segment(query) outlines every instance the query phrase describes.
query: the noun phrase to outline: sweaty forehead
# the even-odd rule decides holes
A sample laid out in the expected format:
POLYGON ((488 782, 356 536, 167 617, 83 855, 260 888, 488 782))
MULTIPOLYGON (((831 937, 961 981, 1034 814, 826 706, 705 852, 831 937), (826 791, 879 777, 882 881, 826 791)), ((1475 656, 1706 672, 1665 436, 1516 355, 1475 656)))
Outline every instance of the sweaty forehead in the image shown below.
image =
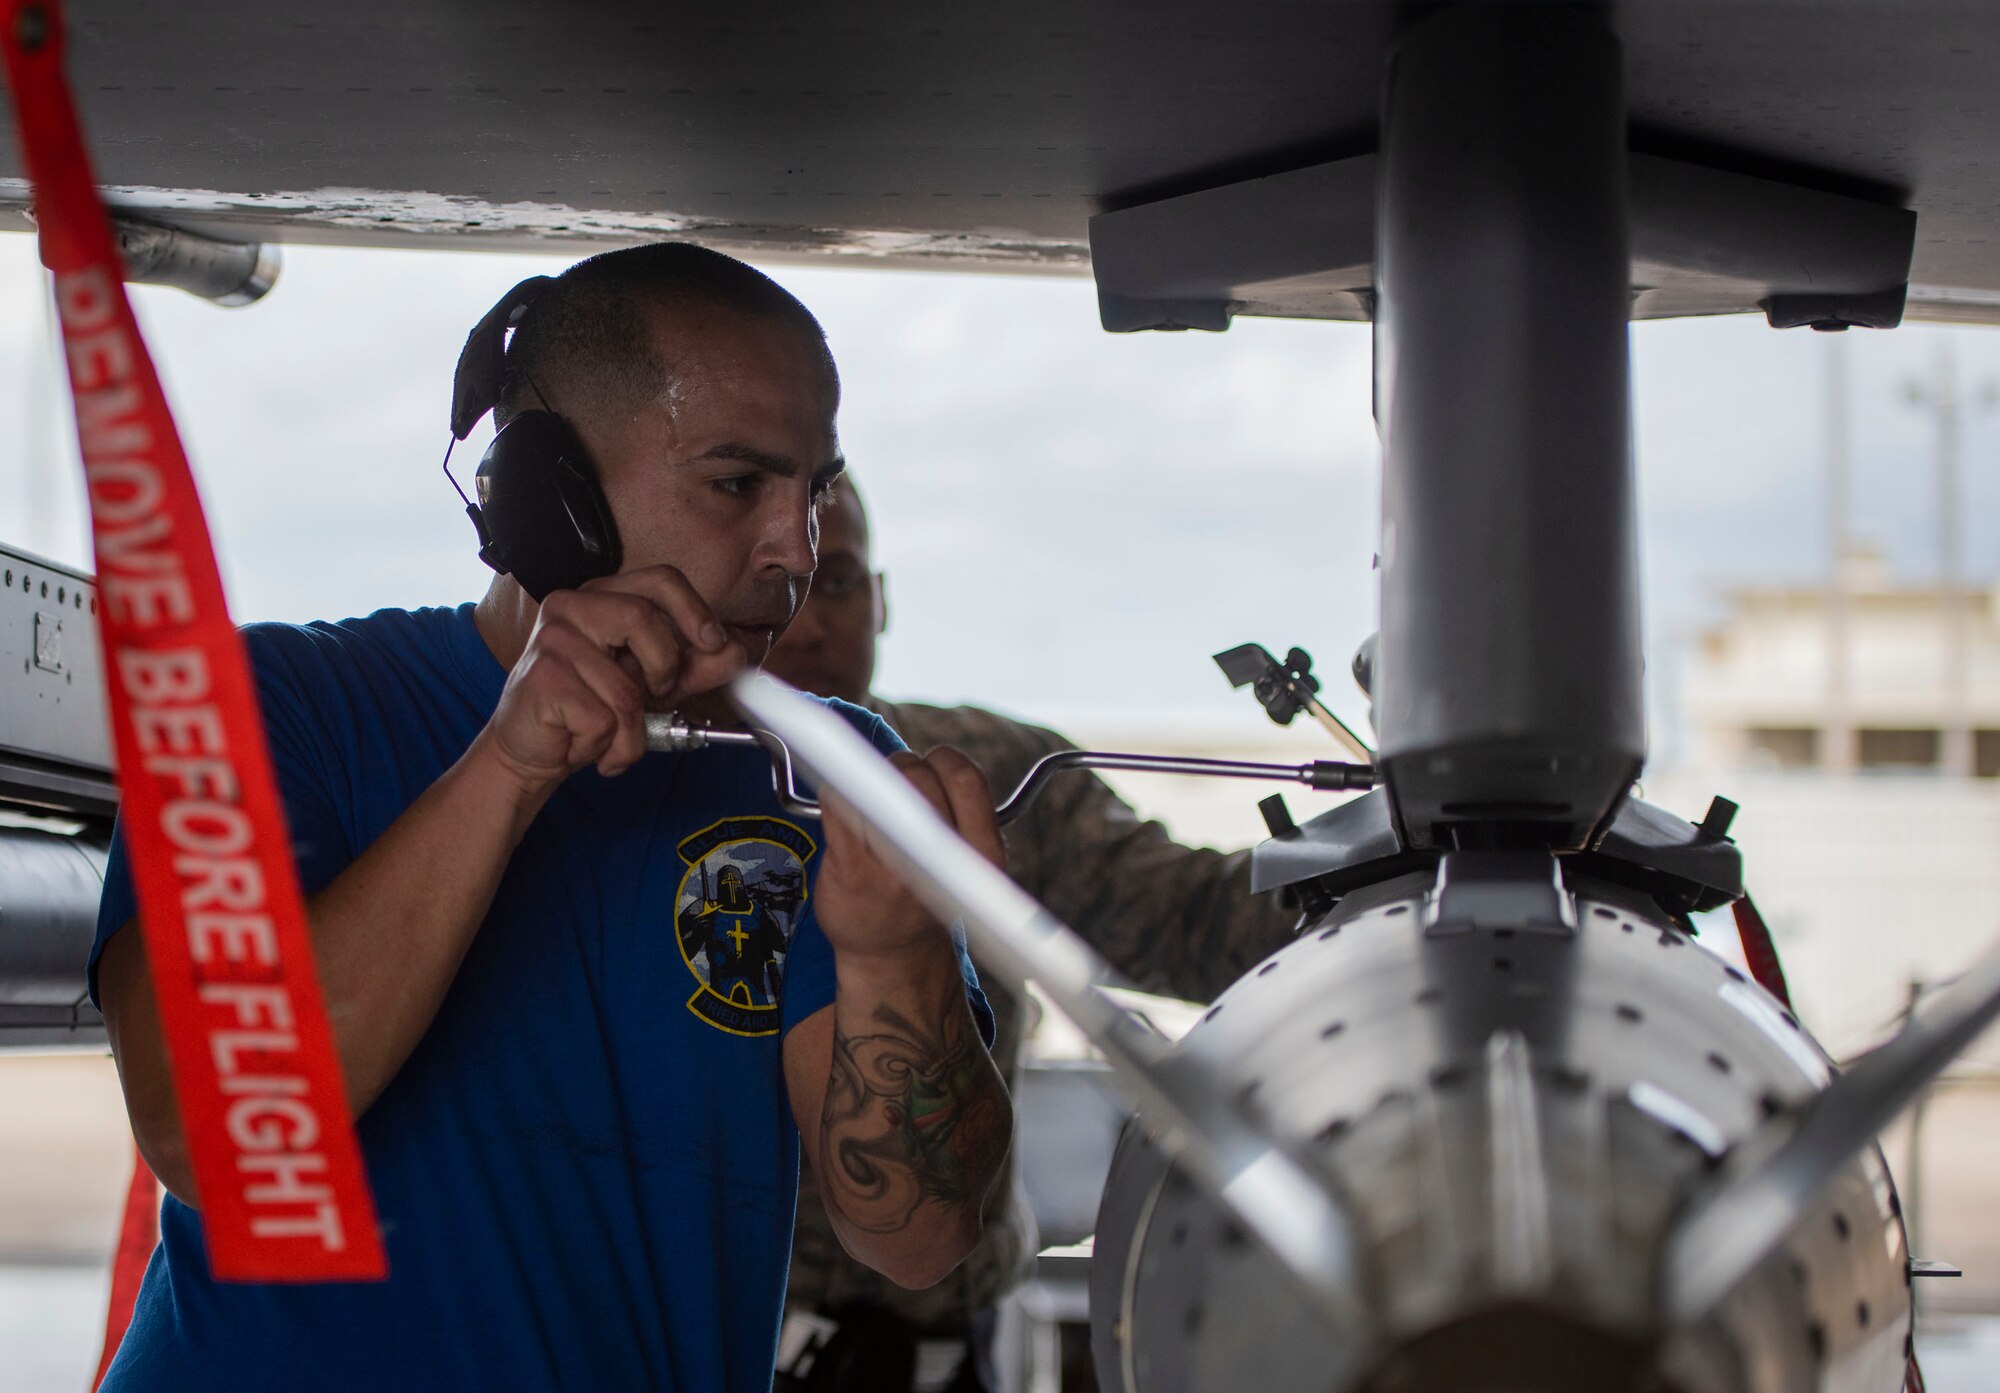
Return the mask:
POLYGON ((839 379, 823 339, 806 325, 767 315, 756 315, 706 299, 682 297, 649 305, 646 316, 653 354, 665 372, 664 395, 668 401, 686 401, 699 392, 751 390, 797 398, 801 407, 830 412, 838 407, 839 379))

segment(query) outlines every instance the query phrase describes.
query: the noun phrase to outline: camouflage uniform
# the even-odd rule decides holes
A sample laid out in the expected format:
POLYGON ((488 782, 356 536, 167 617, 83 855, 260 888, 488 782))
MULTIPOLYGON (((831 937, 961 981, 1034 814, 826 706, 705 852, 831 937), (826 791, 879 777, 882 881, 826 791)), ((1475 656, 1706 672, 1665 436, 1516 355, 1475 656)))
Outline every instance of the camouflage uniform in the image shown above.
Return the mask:
MULTIPOLYGON (((1179 997, 1207 1001, 1289 939, 1295 916, 1249 890, 1248 854, 1181 847, 1158 822, 1144 821, 1093 773, 1062 774, 1045 788, 1029 812, 1005 831, 1009 873, 1143 989, 1179 997)), ((977 1249, 945 1280, 925 1291, 906 1291, 844 1254, 810 1179, 802 1181, 787 1304, 812 1311, 864 1300, 887 1307, 929 1334, 961 1333, 970 1312, 992 1306, 1030 1272, 1037 1246, 1033 1219, 1014 1183, 1011 1161, 977 1249)), ((998 797, 1004 797, 1042 756, 1074 747, 1056 733, 975 708, 870 701, 871 706, 920 754, 947 743, 968 754, 986 774, 998 797)), ((981 972, 999 1026, 994 1058, 1010 1084, 1016 1077, 1028 1006, 992 975, 981 972)))

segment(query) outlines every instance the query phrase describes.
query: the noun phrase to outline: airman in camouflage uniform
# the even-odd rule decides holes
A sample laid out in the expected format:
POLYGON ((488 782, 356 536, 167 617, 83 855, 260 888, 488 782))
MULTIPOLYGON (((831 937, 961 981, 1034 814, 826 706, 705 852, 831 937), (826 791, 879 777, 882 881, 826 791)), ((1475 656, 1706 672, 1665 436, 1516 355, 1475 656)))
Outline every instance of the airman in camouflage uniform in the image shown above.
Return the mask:
MULTIPOLYGON (((1249 890, 1248 854, 1181 847, 1159 823, 1143 820, 1094 774, 1076 773, 1057 778, 1005 833, 1009 873, 1144 990, 1206 1001, 1289 939, 1295 916, 1249 890)), ((1073 747, 1058 734, 980 709, 882 701, 871 694, 875 644, 885 619, 881 577, 871 570, 867 521, 851 481, 842 481, 823 516, 818 565, 809 599, 769 657, 766 669, 807 690, 865 704, 877 712, 920 754, 950 744, 973 758, 1002 797, 1045 755, 1073 747)), ((985 1237, 971 1256, 939 1285, 924 1291, 904 1291, 845 1255, 811 1183, 802 1183, 787 1307, 822 1312, 863 1305, 887 1308, 924 1335, 977 1339, 997 1301, 1030 1272, 1037 1246, 1033 1217, 1013 1181, 1011 1166, 986 1219, 985 1237)), ((990 973, 981 978, 999 1023, 994 1059, 1010 1083, 1016 1078, 1029 1007, 990 973)), ((880 1370, 853 1384, 877 1389, 880 1370)), ((953 1388, 984 1387, 967 1374, 953 1388)))

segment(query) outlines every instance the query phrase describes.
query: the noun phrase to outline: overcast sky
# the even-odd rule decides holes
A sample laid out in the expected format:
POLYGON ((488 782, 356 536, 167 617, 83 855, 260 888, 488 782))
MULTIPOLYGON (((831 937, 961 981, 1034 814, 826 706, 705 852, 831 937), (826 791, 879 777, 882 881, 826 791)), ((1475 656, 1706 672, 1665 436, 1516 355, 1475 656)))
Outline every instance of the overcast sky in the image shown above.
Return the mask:
MULTIPOLYGON (((770 267, 825 323, 845 379, 842 439, 876 516, 878 559, 891 574, 892 624, 879 688, 892 694, 978 701, 1049 719, 1114 709, 1257 714, 1221 680, 1207 655, 1243 640, 1308 647, 1332 676, 1373 624, 1379 452, 1369 413, 1369 340, 1364 326, 1246 320, 1224 334, 1104 335, 1088 281, 770 267)), ((236 617, 300 619, 475 597, 486 582, 458 501, 439 475, 452 364, 467 329, 513 281, 562 262, 493 254, 290 249, 278 288, 258 306, 226 311, 173 291, 139 288, 135 298, 203 487, 236 617)), ((1824 336, 1739 319, 1640 325, 1633 336, 1651 664, 1663 674, 1724 583, 1812 578, 1824 572, 1824 336)), ((2000 378, 2000 332, 1918 328, 1849 335, 1856 524, 1911 578, 1934 565, 1936 528, 1930 421, 1900 396, 1949 336, 1968 387, 2000 378)), ((87 555, 67 406, 49 356, 32 243, 0 234, 0 540, 80 565, 87 555)), ((2000 567, 2000 418, 1968 410, 1964 534, 1970 570, 1984 578, 2000 567)), ((453 462, 469 475, 483 432, 453 462)), ((1341 677, 1337 705, 1359 711, 1341 677)))

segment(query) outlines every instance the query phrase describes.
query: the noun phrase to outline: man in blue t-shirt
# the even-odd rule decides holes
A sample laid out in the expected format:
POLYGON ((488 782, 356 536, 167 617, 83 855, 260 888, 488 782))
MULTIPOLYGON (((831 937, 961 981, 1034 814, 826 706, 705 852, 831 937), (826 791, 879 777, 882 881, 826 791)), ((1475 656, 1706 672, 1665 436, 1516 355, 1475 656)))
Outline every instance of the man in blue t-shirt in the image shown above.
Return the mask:
MULTIPOLYGON (((937 1281, 973 1247, 1012 1126, 1004 1088, 986 1053, 992 1021, 960 943, 900 887, 851 821, 797 819, 777 805, 764 756, 742 748, 646 754, 646 709, 728 720, 716 689, 763 656, 797 609, 815 565, 817 507, 842 468, 834 425, 839 385, 819 327, 802 305, 750 267, 690 246, 658 245, 594 257, 523 297, 510 344, 494 333, 498 418, 555 410, 574 432, 615 526, 616 572, 535 597, 504 573, 477 603, 296 627, 257 624, 246 635, 308 907, 316 959, 391 1264, 386 1283, 225 1285, 212 1281, 121 841, 115 846, 91 968, 139 1146, 170 1194, 133 1321, 106 1389, 765 1389, 770 1383, 801 1139, 844 1244, 906 1286, 937 1281)), ((834 702, 976 846, 999 856, 989 791, 971 762, 947 750, 919 760, 872 714, 834 702)))

